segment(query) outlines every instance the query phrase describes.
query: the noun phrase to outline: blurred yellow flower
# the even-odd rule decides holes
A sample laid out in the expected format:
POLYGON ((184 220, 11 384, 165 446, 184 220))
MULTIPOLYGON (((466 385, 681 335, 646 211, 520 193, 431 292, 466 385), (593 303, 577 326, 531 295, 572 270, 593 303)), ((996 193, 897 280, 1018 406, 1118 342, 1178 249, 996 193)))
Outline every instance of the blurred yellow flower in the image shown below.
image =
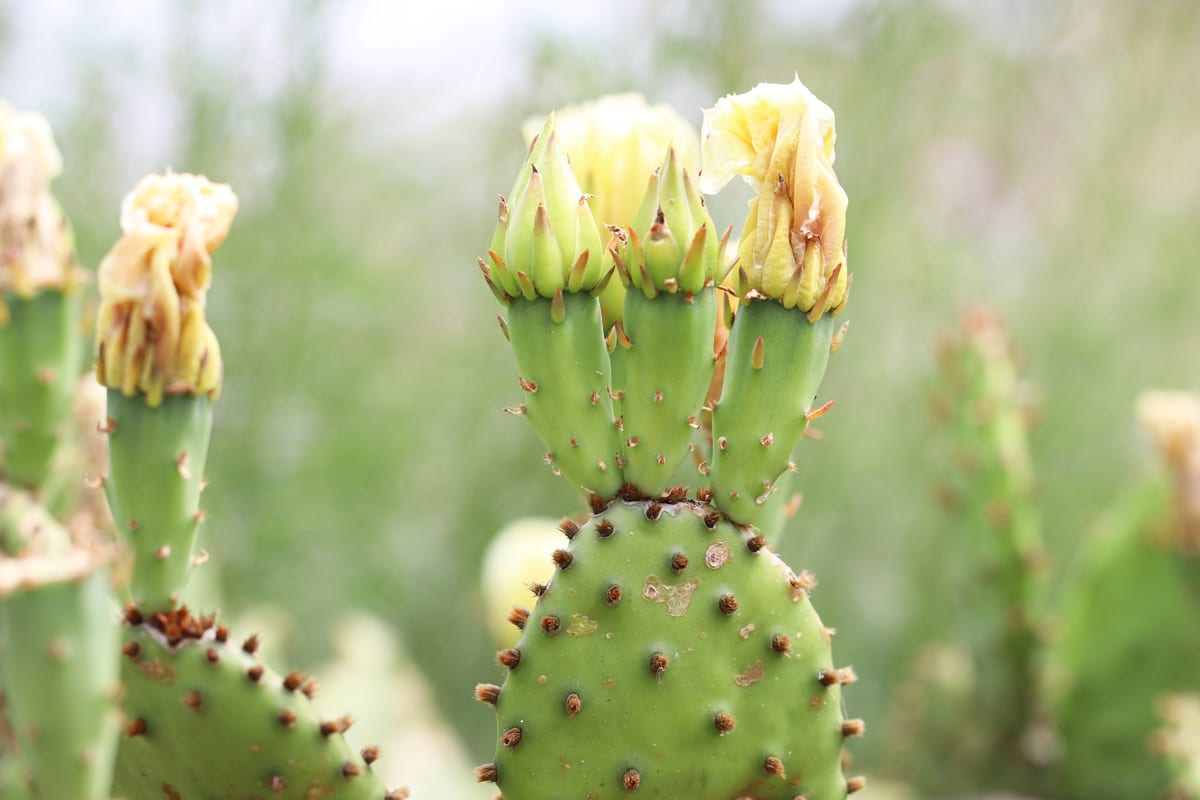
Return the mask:
POLYGON ((739 274, 744 273, 750 285, 738 287, 742 294, 751 289, 805 311, 814 319, 827 311, 838 312, 844 303, 848 283, 844 241, 847 198, 833 170, 836 137, 833 111, 796 78, 791 84, 761 84, 749 92, 724 98, 705 112, 702 130, 703 167, 700 187, 709 194, 719 191, 737 174, 745 177, 756 192, 739 244, 739 274))
POLYGON ((12 292, 27 298, 46 287, 69 289, 78 277, 71 234, 64 217, 50 190, 51 181, 60 173, 62 162, 47 121, 41 115, 17 111, 0 100, 0 292, 12 292))
POLYGON ((237 198, 229 187, 196 175, 172 173, 146 176, 123 201, 121 219, 123 235, 100 263, 98 278, 101 302, 98 318, 98 380, 131 395, 140 390, 154 407, 166 393, 218 394, 221 368, 218 344, 204 317, 205 295, 211 279, 211 255, 224 240, 237 210, 237 198))

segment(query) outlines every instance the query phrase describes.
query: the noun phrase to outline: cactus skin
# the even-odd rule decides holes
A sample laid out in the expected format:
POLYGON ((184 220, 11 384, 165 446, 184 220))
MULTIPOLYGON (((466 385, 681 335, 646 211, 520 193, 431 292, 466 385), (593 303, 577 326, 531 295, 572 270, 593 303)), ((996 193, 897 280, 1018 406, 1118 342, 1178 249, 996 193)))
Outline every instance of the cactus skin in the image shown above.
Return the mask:
POLYGON ((304 800, 314 797, 341 800, 391 800, 405 796, 402 789, 389 794, 361 756, 352 753, 342 735, 350 720, 320 721, 308 697, 316 688, 295 673, 283 678, 268 670, 255 654, 257 639, 234 643, 212 617, 194 618, 184 608, 144 619, 135 611, 127 610, 122 664, 127 722, 119 749, 114 790, 118 795, 133 798, 169 797, 190 800, 220 800, 276 797, 304 800))
POLYGON ((116 699, 118 692, 117 609, 107 575, 93 553, 77 550, 55 559, 35 555, 0 562, 0 665, 8 720, 17 736, 21 762, 30 772, 33 797, 48 800, 100 800, 108 797, 118 733, 116 699), (48 575, 30 579, 29 575, 44 569, 48 575))
POLYGON ((108 390, 109 469, 106 489, 117 529, 129 538, 136 557, 130 590, 134 601, 159 610, 174 606, 192 568, 197 529, 202 518, 199 505, 212 420, 212 399, 202 395, 167 396, 158 408, 149 408, 142 396, 126 397, 118 390, 108 390))
POLYGON ((585 292, 560 295, 555 300, 515 298, 508 308, 508 325, 525 400, 520 408, 550 449, 549 460, 572 484, 606 498, 614 495, 623 483, 616 461, 619 441, 612 409, 612 386, 608 354, 605 347, 598 299, 585 292))
POLYGON ((81 291, 45 290, 27 299, 12 295, 2 298, 10 316, 6 324, 0 323, 0 434, 5 446, 4 472, 9 483, 28 488, 38 487, 46 482, 59 444, 70 428, 71 405, 76 378, 81 364, 83 338, 78 328, 81 315, 81 291))
POLYGON ((1057 710, 1064 748, 1061 774, 1064 794, 1101 800, 1126 800, 1133 797, 1149 797, 1166 787, 1170 779, 1164 764, 1147 756, 1147 744, 1156 725, 1155 705, 1165 693, 1195 691, 1200 684, 1200 625, 1200 558, 1183 556, 1170 546, 1170 499, 1161 484, 1135 491, 1116 508, 1090 546, 1079 575, 1070 582, 1062 622, 1063 635, 1054 658, 1064 680, 1057 710), (1129 601, 1131 591, 1137 594, 1136 604, 1129 601))
POLYGON ((633 783, 638 797, 778 800, 843 798, 862 782, 843 778, 840 762, 844 736, 861 733, 861 722, 843 720, 840 683, 852 680, 852 671, 832 668, 829 634, 808 600, 809 576, 796 577, 770 550, 759 549, 750 532, 735 527, 705 503, 617 502, 596 514, 574 534, 569 550, 555 554, 560 567, 538 600, 515 651, 502 651, 500 661, 511 669, 502 687, 480 686, 477 697, 495 704, 501 740, 494 765, 480 767, 480 780, 496 779, 505 799, 622 797, 633 783))
POLYGON ((809 413, 829 359, 833 335, 838 325, 828 313, 811 324, 804 315, 771 300, 742 301, 730 333, 722 394, 713 416, 714 443, 710 475, 717 505, 738 524, 752 524, 776 491, 778 478, 787 470, 791 455, 808 425, 809 413))

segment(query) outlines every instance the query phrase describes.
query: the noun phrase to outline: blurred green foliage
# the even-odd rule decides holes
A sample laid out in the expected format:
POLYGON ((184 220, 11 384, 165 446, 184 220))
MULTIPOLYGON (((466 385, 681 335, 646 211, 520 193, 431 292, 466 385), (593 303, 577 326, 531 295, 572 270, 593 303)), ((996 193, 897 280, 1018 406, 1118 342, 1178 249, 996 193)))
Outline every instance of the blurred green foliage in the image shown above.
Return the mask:
MULTIPOLYGON (((233 183, 244 207, 217 259, 210 313, 228 368, 210 454, 207 545, 219 558, 227 605, 238 610, 267 600, 287 607, 311 634, 298 639, 296 657, 311 665, 326 655, 325 629, 348 606, 376 611, 400 629, 435 685, 440 702, 481 761, 493 742, 491 715, 471 702, 470 686, 493 675, 492 652, 477 588, 480 557, 490 535, 514 517, 575 512, 573 493, 549 478, 533 431, 499 410, 518 396, 514 368, 494 319, 496 308, 473 263, 491 238, 496 193, 508 189, 523 152, 517 126, 525 116, 601 93, 630 90, 673 103, 699 124, 698 107, 764 80, 802 79, 838 112, 838 171, 851 199, 848 240, 855 280, 850 333, 824 384, 835 407, 799 461, 805 502, 783 555, 822 580, 815 600, 826 622, 840 629, 834 652, 864 678, 850 694, 853 716, 883 720, 902 665, 915 650, 913 615, 927 607, 918 578, 942 557, 929 534, 939 524, 932 477, 942 471, 926 405, 935 339, 965 302, 987 302, 1008 319, 1042 397, 1042 420, 1033 436, 1048 547, 1059 564, 1072 562, 1093 520, 1145 457, 1132 421, 1132 398, 1145 386, 1200 387, 1200 107, 1194 101, 1200 66, 1200 7, 1184 2, 859 2, 828 18, 817 4, 726 3, 707 8, 671 0, 619 6, 607 28, 558 37, 537 28, 502 55, 521 64, 524 86, 456 111, 434 130, 407 124, 422 109, 350 94, 331 80, 324 35, 340 7, 318 2, 291 5, 275 35, 287 56, 285 78, 265 97, 245 93, 258 65, 243 41, 223 40, 201 4, 172 5, 169 39, 154 59, 115 45, 85 44, 64 55, 70 88, 50 115, 68 166, 57 190, 76 227, 83 261, 93 268, 116 236, 119 200, 138 176, 166 164, 123 146, 139 118, 118 114, 131 72, 156 70, 180 124, 166 163, 233 183)), ((741 224, 744 196, 713 202, 718 225, 741 224)), ((878 770, 883 743, 869 736, 857 749, 862 771, 878 770)), ((483 68, 497 53, 466 53, 483 68)), ((16 33, 4 13, 0 30, 16 33)))

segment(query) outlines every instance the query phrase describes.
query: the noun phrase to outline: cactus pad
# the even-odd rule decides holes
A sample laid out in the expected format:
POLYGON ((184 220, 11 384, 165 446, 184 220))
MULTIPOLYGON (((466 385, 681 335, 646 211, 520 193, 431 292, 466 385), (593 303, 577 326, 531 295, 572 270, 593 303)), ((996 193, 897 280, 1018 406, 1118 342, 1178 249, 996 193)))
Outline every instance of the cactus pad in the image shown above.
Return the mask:
POLYGON ((257 637, 233 642, 224 626, 217 626, 213 617, 195 618, 185 608, 144 619, 136 610, 127 610, 122 674, 126 689, 125 706, 127 718, 118 757, 115 790, 122 796, 134 798, 166 797, 181 800, 236 800, 279 798, 342 800, 397 800, 408 795, 404 790, 388 792, 369 768, 378 751, 366 747, 361 756, 353 753, 342 736, 351 720, 319 721, 309 698, 317 685, 294 672, 282 678, 265 667, 257 655, 257 637))
POLYGON ((540 596, 532 613, 517 609, 510 618, 525 629, 517 647, 498 654, 509 673, 502 687, 482 684, 476 697, 496 706, 500 742, 495 762, 478 768, 479 779, 496 781, 506 800, 613 798, 630 793, 643 798, 826 800, 841 798, 863 785, 861 779, 844 779, 841 766, 843 738, 862 733, 862 722, 843 718, 840 684, 854 680, 852 671, 833 668, 829 634, 809 601, 812 576, 794 574, 752 531, 735 527, 706 502, 617 501, 596 511, 584 525, 563 524, 572 544, 554 555, 558 570, 547 587, 534 587, 540 596))

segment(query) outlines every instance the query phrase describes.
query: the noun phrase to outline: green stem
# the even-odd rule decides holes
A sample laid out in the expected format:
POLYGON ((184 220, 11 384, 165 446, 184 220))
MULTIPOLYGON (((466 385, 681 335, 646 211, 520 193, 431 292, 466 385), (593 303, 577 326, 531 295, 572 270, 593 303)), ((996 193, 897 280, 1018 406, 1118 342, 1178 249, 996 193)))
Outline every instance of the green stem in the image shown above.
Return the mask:
POLYGON ((134 603, 147 603, 150 611, 175 606, 192 568, 197 529, 202 518, 199 504, 212 421, 212 402, 207 396, 183 395, 166 397, 158 408, 149 407, 142 396, 126 397, 116 390, 108 390, 109 466, 106 487, 117 530, 125 534, 136 558, 129 592, 134 603))

